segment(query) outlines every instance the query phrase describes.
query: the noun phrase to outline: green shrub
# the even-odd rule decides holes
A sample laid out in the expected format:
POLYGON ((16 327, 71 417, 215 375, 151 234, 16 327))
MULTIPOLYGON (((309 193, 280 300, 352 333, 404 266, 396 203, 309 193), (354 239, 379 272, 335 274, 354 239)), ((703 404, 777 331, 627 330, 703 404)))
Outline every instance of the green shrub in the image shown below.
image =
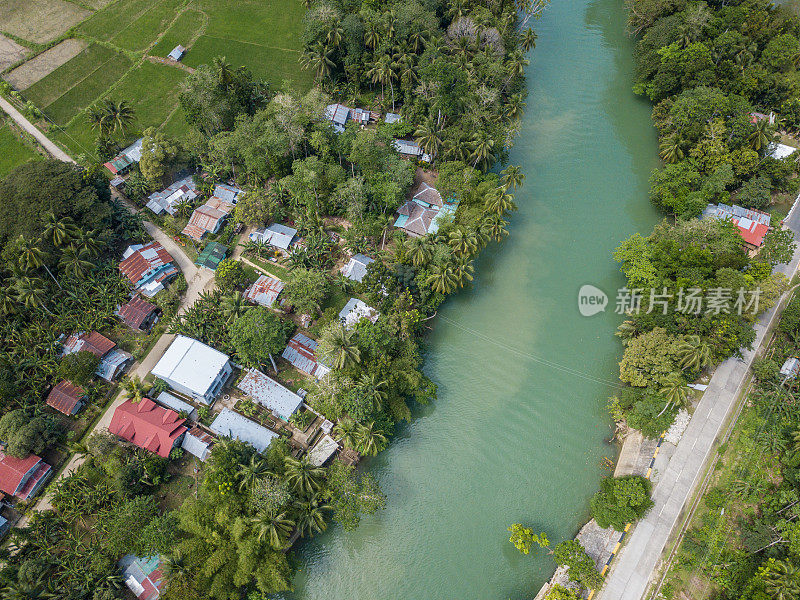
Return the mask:
POLYGON ((650 495, 652 485, 650 481, 643 477, 633 475, 619 478, 607 477, 601 483, 601 489, 592 499, 590 503, 591 514, 601 528, 606 528, 610 526, 619 531, 623 530, 626 524, 640 519, 653 505, 650 495))

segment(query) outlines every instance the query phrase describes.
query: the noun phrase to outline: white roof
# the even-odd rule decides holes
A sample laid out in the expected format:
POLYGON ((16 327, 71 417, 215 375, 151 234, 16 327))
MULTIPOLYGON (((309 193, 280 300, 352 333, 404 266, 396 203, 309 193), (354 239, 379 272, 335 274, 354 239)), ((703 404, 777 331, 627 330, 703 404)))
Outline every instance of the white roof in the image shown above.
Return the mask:
POLYGON ((253 421, 235 412, 228 408, 224 408, 210 426, 209 429, 218 435, 240 440, 249 443, 260 452, 265 451, 273 438, 279 435, 253 421))
POLYGON ((396 123, 397 122, 401 122, 402 118, 401 115, 394 113, 388 112, 385 117, 385 122, 388 124, 396 123))
POLYGON ((260 230, 251 235, 252 240, 256 235, 260 237, 261 241, 273 246, 284 250, 288 249, 297 232, 297 230, 284 225, 275 223, 266 228, 262 231, 260 230))
POLYGON ((353 256, 350 260, 342 269, 344 276, 353 281, 361 282, 367 270, 367 266, 375 260, 360 253, 353 256))
POLYGON ((168 381, 172 381, 200 395, 204 395, 210 388, 221 371, 229 361, 228 356, 196 340, 182 335, 178 335, 156 365, 151 372, 154 376, 168 381))
POLYGON ((258 370, 249 369, 244 378, 237 384, 237 388, 245 393, 258 403, 281 416, 287 418, 293 414, 302 403, 302 398, 258 370))
POLYGON ((120 154, 127 156, 131 160, 135 162, 139 162, 141 158, 142 147, 143 143, 143 138, 140 138, 131 145, 122 151, 120 154))
POLYGON ((160 393, 156 399, 158 403, 179 413, 184 412, 191 417, 196 411, 195 407, 168 392, 164 391, 160 393))
POLYGON ((348 329, 352 328, 357 322, 363 318, 367 318, 373 323, 377 321, 380 313, 359 299, 355 298, 351 298, 339 314, 339 318, 344 326, 348 329))
POLYGON ((768 149, 768 155, 776 159, 781 159, 791 155, 798 150, 797 148, 784 144, 774 142, 769 144, 768 149))
POLYGON ((329 435, 325 434, 320 440, 308 453, 308 461, 314 466, 321 466, 338 450, 339 446, 337 442, 329 435))

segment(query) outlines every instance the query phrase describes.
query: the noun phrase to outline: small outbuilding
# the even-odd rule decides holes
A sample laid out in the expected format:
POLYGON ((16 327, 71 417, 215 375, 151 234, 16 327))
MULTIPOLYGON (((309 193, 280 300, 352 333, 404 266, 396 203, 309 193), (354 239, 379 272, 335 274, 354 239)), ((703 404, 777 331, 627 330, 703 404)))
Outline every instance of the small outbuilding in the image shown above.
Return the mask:
POLYGON ((212 403, 232 372, 232 365, 227 355, 196 340, 182 335, 178 335, 150 373, 161 379, 178 392, 206 404, 212 403))
POLYGON ((341 270, 344 276, 352 281, 361 282, 365 274, 366 274, 368 265, 374 262, 374 259, 359 253, 352 256, 346 265, 341 270))
POLYGON ((160 309, 156 305, 149 302, 138 296, 134 296, 129 302, 119 307, 114 313, 130 328, 148 332, 158 320, 160 309))
POLYGON ((289 341, 282 355, 282 357, 291 363, 294 367, 307 374, 313 376, 317 379, 321 379, 331 371, 330 367, 326 365, 318 359, 316 352, 318 345, 316 341, 301 333, 296 333, 289 341))
POLYGON ((46 401, 47 405, 68 416, 72 416, 78 413, 83 406, 83 402, 86 397, 86 393, 84 389, 67 380, 62 380, 50 391, 46 401))
POLYGON ((362 319, 367 319, 373 323, 377 321, 380 315, 378 311, 368 305, 359 299, 355 298, 351 298, 340 312, 338 316, 343 326, 347 329, 351 329, 362 319))
POLYGON ((796 378, 800 372, 800 360, 796 357, 789 357, 783 364, 780 370, 780 375, 784 377, 785 380, 792 379, 796 378))
POLYGON ((216 435, 240 440, 250 444, 260 452, 264 452, 269 445, 272 439, 279 437, 278 434, 239 414, 228 408, 224 408, 209 427, 216 435))
POLYGON ((195 264, 200 267, 204 267, 209 269, 215 271, 221 261, 225 258, 227 251, 227 247, 216 242, 209 242, 199 254, 195 264))
POLYGON ((141 558, 131 554, 127 554, 119 562, 119 567, 122 573, 122 578, 126 586, 138 600, 157 600, 160 596, 165 587, 166 583, 162 570, 159 556, 153 556, 141 558))
POLYGON ((254 401, 268 409, 277 417, 286 421, 302 406, 302 398, 298 395, 256 369, 249 369, 241 381, 237 384, 237 388, 246 394, 254 401))
POLYGON ((182 45, 178 45, 168 54, 168 58, 169 58, 175 61, 180 61, 186 49, 182 45))
POLYGON ((282 224, 274 223, 268 227, 257 230, 250 234, 250 239, 259 242, 264 243, 284 251, 288 250, 294 241, 297 234, 297 230, 282 224))
POLYGON ((320 467, 324 465, 339 448, 339 444, 331 436, 326 434, 319 441, 308 453, 308 462, 314 466, 320 467))
POLYGON ((249 301, 269 308, 273 306, 285 285, 283 281, 266 275, 261 275, 254 283, 245 290, 244 295, 249 301))
POLYGON ((194 426, 185 434, 181 447, 186 451, 202 461, 206 461, 211 451, 215 438, 213 435, 198 426, 194 426))
POLYGON ((187 419, 193 421, 197 419, 197 411, 195 407, 187 402, 165 391, 163 391, 157 396, 156 401, 163 406, 176 412, 179 414, 184 413, 187 419))

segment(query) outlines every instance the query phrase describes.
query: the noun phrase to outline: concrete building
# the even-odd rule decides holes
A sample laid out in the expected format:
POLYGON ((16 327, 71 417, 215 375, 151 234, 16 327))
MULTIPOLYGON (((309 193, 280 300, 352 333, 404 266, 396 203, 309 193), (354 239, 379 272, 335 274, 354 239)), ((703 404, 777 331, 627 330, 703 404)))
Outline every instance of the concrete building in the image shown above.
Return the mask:
POLYGON ((237 385, 237 388, 246 394, 254 401, 268 409, 277 417, 286 421, 302 406, 302 398, 298 395, 256 369, 250 369, 237 385))
POLYGON ((232 372, 232 366, 228 356, 196 340, 179 334, 150 373, 163 380, 175 390, 202 403, 209 404, 213 402, 232 372))

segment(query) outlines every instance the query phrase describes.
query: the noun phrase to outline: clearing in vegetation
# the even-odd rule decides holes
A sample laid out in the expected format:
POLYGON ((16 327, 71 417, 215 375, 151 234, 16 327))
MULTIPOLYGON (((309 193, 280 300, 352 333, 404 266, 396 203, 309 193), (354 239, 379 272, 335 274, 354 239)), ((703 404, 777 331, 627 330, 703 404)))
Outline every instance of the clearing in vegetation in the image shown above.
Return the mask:
POLYGON ((9 38, 0 34, 0 72, 8 68, 12 65, 16 63, 24 57, 28 51, 28 49, 9 38))
POLYGON ((52 41, 92 13, 74 3, 63 0, 0 0, 0 27, 2 31, 36 44, 42 44, 52 41))
MULTIPOLYGON (((88 46, 84 40, 72 39, 67 39, 23 64, 6 75, 5 79, 18 90, 25 90, 79 54, 88 46)), ((2 53, 2 40, 0 40, 0 70, 3 66, 2 53)))

